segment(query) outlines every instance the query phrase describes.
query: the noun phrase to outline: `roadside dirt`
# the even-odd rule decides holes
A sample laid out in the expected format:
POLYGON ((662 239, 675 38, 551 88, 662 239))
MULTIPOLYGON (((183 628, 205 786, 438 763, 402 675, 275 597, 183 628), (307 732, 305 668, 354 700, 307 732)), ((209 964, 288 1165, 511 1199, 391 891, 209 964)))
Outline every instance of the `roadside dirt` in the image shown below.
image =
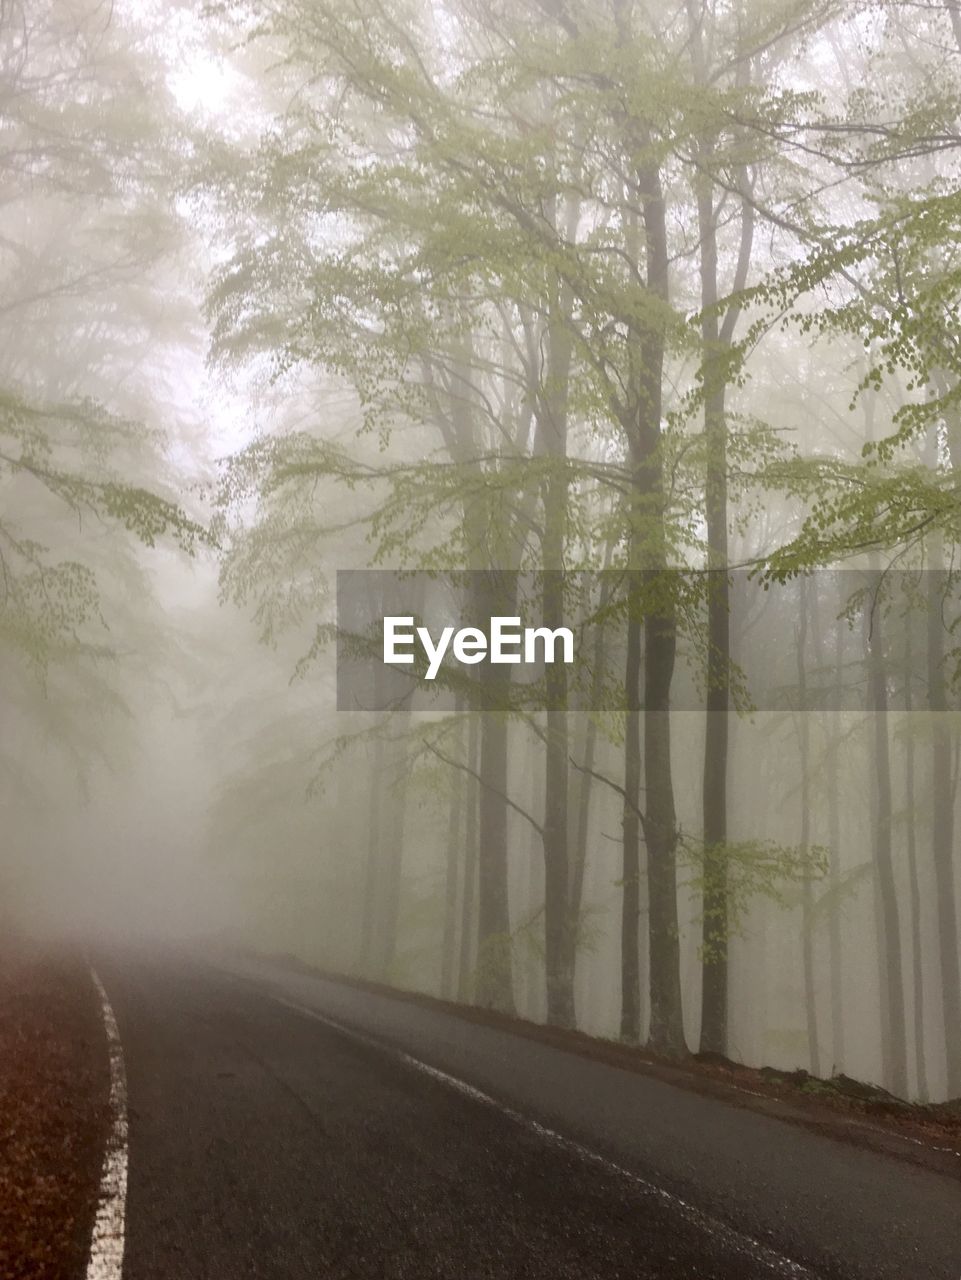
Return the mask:
POLYGON ((0 950, 0 1275, 5 1280, 78 1280, 84 1272, 99 1183, 101 1156, 108 1120, 109 1068, 98 1000, 86 964, 76 955, 41 953, 26 946, 7 943, 0 950))
POLYGON ((911 1103, 898 1098, 879 1087, 840 1075, 825 1080, 811 1076, 805 1070, 783 1071, 770 1067, 752 1068, 718 1056, 691 1055, 679 1061, 662 1058, 641 1047, 545 1025, 420 993, 337 973, 326 972, 287 954, 271 954, 260 957, 294 970, 351 984, 361 989, 444 1010, 466 1020, 509 1031, 624 1069, 654 1076, 670 1083, 819 1132, 829 1137, 871 1149, 961 1179, 961 1099, 941 1104, 911 1103))

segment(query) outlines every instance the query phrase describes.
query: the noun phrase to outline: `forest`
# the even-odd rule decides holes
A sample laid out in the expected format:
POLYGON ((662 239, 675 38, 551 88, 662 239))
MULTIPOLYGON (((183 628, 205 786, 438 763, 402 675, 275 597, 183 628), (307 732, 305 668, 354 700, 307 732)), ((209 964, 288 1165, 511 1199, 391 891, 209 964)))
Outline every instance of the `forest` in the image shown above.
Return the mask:
POLYGON ((872 1082, 913 1101, 961 1098, 959 918, 961 723, 961 3, 942 0, 275 0, 0 0, 0 815, 3 916, 42 933, 203 939, 634 1045, 671 1060, 694 1055, 872 1082), (339 697, 350 600, 387 615, 456 621, 439 585, 453 582, 470 617, 526 616, 577 636, 576 658, 525 684, 510 665, 483 664, 439 680, 436 700, 392 696, 373 663, 368 702, 339 697))

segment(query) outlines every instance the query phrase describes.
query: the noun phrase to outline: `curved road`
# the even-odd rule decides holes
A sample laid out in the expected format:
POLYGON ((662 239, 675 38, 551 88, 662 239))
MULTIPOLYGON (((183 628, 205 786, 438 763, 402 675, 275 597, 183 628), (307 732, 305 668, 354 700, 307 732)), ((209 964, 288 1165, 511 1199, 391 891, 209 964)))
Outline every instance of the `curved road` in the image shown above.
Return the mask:
POLYGON ((230 971, 185 961, 133 958, 100 969, 119 1024, 126 1062, 129 1109, 129 1159, 124 1280, 269 1277, 273 1280, 431 1280, 468 1278, 769 1280, 773 1277, 864 1277, 873 1280, 961 1279, 961 1182, 662 1082, 424 1006, 260 963, 240 962, 230 971))

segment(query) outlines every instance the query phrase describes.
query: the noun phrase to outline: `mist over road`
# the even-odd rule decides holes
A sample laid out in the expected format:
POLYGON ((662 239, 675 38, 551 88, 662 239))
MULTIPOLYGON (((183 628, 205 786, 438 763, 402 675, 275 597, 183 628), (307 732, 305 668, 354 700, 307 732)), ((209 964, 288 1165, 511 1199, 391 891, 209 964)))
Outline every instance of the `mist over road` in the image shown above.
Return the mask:
POLYGON ((769 1276, 958 1277, 961 1187, 955 1180, 803 1131, 762 1115, 437 1010, 264 964, 243 962, 231 972, 190 960, 116 958, 101 968, 119 1024, 126 1060, 130 1125, 125 1278, 170 1277, 712 1277, 749 1280, 769 1276))

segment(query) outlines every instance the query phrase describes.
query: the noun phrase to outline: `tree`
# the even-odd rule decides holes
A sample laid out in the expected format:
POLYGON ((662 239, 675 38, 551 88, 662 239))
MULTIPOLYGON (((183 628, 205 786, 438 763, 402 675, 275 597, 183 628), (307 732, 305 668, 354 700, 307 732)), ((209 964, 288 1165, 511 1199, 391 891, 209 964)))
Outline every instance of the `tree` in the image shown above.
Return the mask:
POLYGON ((27 723, 47 723, 59 714, 60 739, 83 775, 99 749, 76 714, 84 689, 90 702, 123 710, 124 696, 108 668, 117 651, 107 625, 134 622, 124 594, 149 595, 135 553, 122 537, 83 537, 102 528, 124 531, 146 547, 166 539, 192 554, 208 537, 200 524, 183 510, 164 456, 163 433, 138 417, 148 399, 143 384, 117 391, 143 358, 136 339, 156 326, 155 299, 131 276, 156 269, 171 242, 170 193, 161 194, 146 171, 131 178, 129 149, 153 146, 159 136, 138 76, 145 69, 139 51, 118 31, 106 28, 100 7, 79 3, 8 6, 3 12, 4 134, 0 155, 6 232, 0 250, 4 300, 0 320, 4 338, 0 370, 0 482, 6 494, 0 524, 0 626, 7 697, 15 698, 27 723), (123 324, 115 316, 119 297, 127 308, 123 324), (48 349, 35 336, 42 325, 48 349))

